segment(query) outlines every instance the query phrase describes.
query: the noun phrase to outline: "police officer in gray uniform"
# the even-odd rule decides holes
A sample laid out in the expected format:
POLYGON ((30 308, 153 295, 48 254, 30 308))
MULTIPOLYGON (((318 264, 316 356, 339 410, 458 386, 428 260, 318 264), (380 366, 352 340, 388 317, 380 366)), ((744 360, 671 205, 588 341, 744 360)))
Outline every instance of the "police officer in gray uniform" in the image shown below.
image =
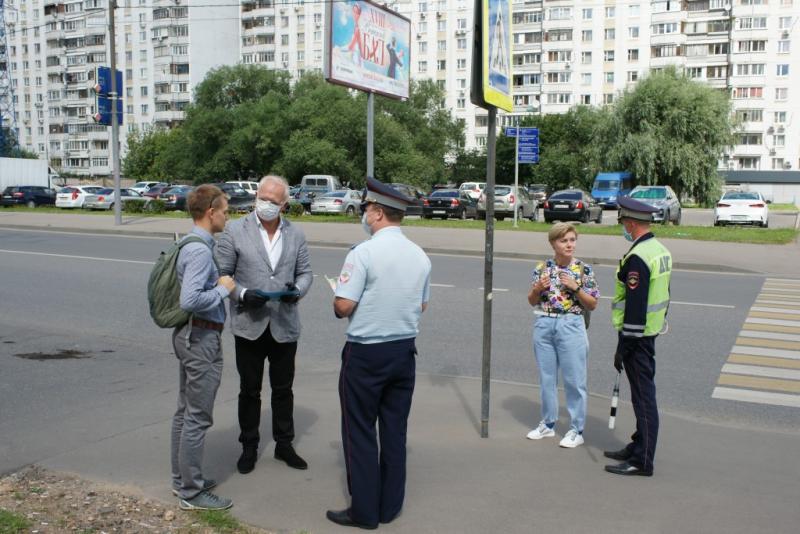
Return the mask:
POLYGON ((342 416, 342 438, 351 506, 341 511, 327 511, 327 518, 337 524, 369 529, 391 521, 400 513, 404 498, 406 471, 406 430, 415 381, 416 336, 420 317, 429 300, 431 262, 422 249, 403 235, 400 225, 410 199, 369 176, 362 200, 363 212, 362 223, 370 238, 352 249, 346 257, 336 288, 334 306, 335 316, 349 318, 346 343, 343 349, 339 388, 342 416), (376 421, 380 433, 376 437, 376 421))

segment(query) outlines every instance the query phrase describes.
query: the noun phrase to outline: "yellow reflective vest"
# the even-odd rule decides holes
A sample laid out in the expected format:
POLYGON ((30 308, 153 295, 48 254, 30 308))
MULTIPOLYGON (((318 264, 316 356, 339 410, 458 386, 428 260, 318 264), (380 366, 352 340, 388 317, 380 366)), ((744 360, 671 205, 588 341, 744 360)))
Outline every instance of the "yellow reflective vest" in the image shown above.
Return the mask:
POLYGON ((650 273, 645 329, 642 334, 633 334, 634 337, 657 335, 663 328, 670 298, 669 290, 672 262, 671 254, 661 243, 654 238, 650 238, 636 245, 624 256, 617 269, 615 278, 616 282, 615 293, 612 303, 612 324, 616 330, 621 331, 623 327, 625 311, 626 287, 625 283, 619 280, 619 273, 629 258, 634 255, 642 259, 649 269, 650 273))

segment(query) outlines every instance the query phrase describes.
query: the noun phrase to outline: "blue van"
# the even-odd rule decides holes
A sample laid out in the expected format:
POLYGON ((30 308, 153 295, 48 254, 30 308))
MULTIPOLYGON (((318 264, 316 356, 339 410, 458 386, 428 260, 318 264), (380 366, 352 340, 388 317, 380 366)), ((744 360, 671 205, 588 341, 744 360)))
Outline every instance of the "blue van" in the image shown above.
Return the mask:
POLYGON ((591 194, 601 207, 606 208, 618 208, 617 201, 618 197, 628 195, 633 187, 631 174, 628 172, 602 172, 597 174, 592 189, 591 194))

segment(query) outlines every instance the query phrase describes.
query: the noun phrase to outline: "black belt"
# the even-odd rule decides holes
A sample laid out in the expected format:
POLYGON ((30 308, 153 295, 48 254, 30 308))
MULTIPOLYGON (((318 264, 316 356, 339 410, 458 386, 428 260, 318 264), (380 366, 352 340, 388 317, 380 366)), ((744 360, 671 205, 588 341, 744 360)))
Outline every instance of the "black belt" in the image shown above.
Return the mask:
POLYGON ((583 314, 578 313, 568 312, 549 312, 538 310, 534 311, 534 315, 539 316, 556 318, 570 314, 579 316, 583 314))
POLYGON ((214 330, 220 332, 222 332, 224 328, 224 323, 219 323, 202 319, 193 318, 192 321, 192 326, 200 328, 214 330))

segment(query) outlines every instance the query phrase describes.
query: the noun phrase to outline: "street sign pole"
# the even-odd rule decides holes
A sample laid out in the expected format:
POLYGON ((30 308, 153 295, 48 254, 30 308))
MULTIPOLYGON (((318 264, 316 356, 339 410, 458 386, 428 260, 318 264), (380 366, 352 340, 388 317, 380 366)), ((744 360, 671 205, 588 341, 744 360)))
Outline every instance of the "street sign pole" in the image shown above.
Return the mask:
POLYGON ((115 33, 115 10, 117 6, 116 0, 110 0, 109 5, 109 31, 111 82, 109 95, 111 104, 111 114, 112 140, 111 144, 114 185, 114 202, 115 224, 118 226, 122 224, 121 182, 120 177, 119 136, 119 120, 117 103, 119 99, 119 93, 122 88, 117 86, 116 66, 115 33))
POLYGON ((515 139, 515 176, 514 180, 515 188, 515 196, 513 225, 515 229, 518 227, 518 213, 517 206, 520 200, 519 197, 518 179, 519 169, 519 151, 520 129, 520 120, 518 115, 516 122, 516 127, 517 127, 515 139))
POLYGON ((490 396, 492 319, 493 279, 493 250, 495 182, 496 115, 497 111, 496 107, 490 106, 488 110, 487 167, 485 193, 486 205, 485 218, 485 245, 484 278, 482 372, 481 425, 481 438, 488 438, 488 431, 490 396))

